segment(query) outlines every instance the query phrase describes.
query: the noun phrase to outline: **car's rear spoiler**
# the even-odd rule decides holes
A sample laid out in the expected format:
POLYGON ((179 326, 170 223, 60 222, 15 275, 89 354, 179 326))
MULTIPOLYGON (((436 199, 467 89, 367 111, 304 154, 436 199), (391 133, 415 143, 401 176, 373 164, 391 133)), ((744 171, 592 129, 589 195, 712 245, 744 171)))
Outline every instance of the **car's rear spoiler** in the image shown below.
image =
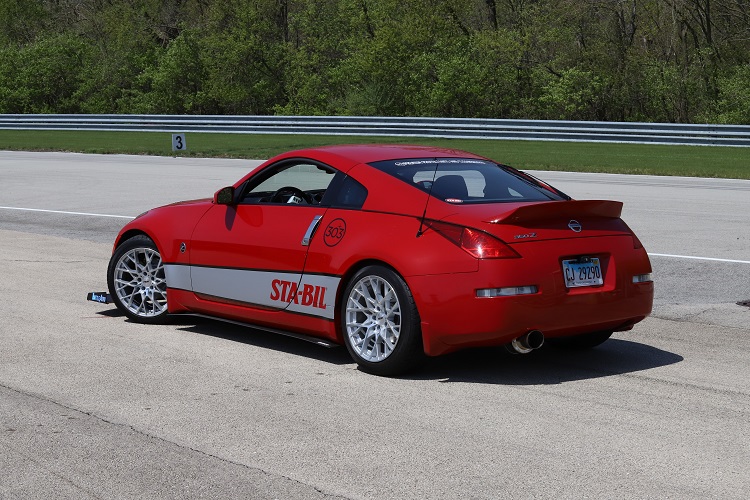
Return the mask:
POLYGON ((571 200, 567 201, 555 201, 538 203, 521 206, 507 213, 487 221, 494 224, 505 224, 516 225, 531 224, 547 220, 561 218, 568 218, 572 219, 590 217, 619 218, 621 215, 623 204, 622 202, 603 200, 571 200))

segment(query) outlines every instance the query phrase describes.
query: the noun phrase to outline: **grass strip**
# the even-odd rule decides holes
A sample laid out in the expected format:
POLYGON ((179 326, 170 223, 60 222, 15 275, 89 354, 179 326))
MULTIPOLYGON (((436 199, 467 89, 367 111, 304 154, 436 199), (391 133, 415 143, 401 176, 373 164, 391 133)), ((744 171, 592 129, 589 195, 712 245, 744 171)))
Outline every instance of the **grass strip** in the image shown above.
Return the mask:
POLYGON ((470 151, 519 168, 533 170, 551 170, 653 175, 750 179, 750 148, 732 147, 655 145, 532 141, 517 141, 466 139, 440 139, 405 137, 321 136, 313 135, 186 133, 187 151, 175 153, 171 151, 171 134, 152 132, 36 131, 0 130, 0 150, 55 151, 108 154, 136 154, 166 156, 217 157, 264 159, 288 150, 325 145, 355 143, 387 143, 431 145, 470 151))

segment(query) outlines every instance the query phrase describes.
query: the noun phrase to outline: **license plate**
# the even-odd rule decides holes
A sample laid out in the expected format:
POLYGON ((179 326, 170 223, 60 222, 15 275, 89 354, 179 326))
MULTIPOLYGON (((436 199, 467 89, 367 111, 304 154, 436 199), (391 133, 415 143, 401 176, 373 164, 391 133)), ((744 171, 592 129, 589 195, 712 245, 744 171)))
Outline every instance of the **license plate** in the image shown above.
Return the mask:
POLYGON ((595 286, 599 286, 603 285, 603 280, 599 258, 591 258, 589 259, 566 260, 562 261, 563 272, 566 286, 568 288, 595 286))

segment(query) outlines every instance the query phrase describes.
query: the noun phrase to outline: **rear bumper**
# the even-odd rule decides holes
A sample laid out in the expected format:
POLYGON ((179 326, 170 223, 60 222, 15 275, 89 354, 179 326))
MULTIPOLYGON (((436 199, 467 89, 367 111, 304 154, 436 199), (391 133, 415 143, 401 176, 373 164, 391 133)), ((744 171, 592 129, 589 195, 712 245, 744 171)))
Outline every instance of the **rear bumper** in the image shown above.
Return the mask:
POLYGON ((502 345, 532 330, 540 330, 548 339, 606 330, 610 331, 627 330, 650 314, 652 308, 654 288, 653 282, 633 283, 633 276, 652 272, 644 249, 633 249, 631 238, 618 238, 607 243, 607 251, 594 247, 586 250, 586 254, 601 257, 604 286, 567 289, 563 278, 561 260, 581 254, 580 245, 556 241, 554 251, 544 254, 546 245, 536 245, 534 255, 526 255, 520 259, 480 260, 479 272, 408 277, 409 282, 421 317, 424 348, 427 355, 439 355, 466 347, 502 345), (493 297, 477 297, 477 289, 531 286, 537 286, 537 294, 493 297), (625 245, 619 249, 612 246, 625 245))

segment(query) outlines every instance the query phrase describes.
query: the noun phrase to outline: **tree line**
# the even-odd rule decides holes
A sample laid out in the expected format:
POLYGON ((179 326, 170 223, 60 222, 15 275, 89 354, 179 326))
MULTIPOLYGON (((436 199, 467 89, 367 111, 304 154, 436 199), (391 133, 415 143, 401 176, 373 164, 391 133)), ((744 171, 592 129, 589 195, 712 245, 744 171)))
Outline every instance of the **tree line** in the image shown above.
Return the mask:
POLYGON ((0 113, 104 113, 362 115, 509 118, 700 123, 750 123, 750 3, 746 0, 39 0, 0 0, 0 113))

